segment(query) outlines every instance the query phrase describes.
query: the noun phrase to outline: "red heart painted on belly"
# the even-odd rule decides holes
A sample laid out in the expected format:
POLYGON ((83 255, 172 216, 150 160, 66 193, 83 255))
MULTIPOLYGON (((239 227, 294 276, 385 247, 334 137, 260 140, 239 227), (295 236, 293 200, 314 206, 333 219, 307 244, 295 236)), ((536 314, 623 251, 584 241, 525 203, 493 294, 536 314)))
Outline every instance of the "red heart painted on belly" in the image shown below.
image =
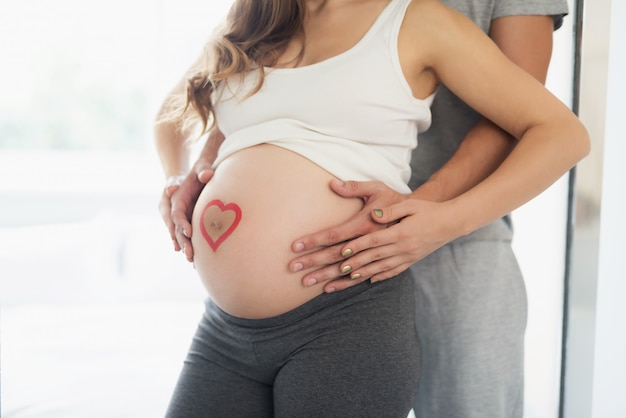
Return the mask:
POLYGON ((203 236, 213 250, 215 252, 220 245, 228 238, 236 228, 241 220, 242 214, 240 207, 234 203, 225 204, 220 200, 212 200, 206 204, 201 213, 200 228, 203 236))

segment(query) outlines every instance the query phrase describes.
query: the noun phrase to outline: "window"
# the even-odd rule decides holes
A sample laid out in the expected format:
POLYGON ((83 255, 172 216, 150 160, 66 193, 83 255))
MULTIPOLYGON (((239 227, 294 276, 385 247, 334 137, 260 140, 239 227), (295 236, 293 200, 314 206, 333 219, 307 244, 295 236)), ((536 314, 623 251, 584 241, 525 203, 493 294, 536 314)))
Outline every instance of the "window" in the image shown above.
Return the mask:
MULTIPOLYGON (((128 217, 138 216, 142 219, 157 215, 156 206, 162 182, 162 174, 152 146, 152 122, 162 99, 198 54, 211 29, 225 13, 231 1, 167 0, 151 0, 94 2, 29 0, 6 0, 0 6, 0 55, 4 61, 0 83, 0 198, 7 204, 0 205, 0 226, 20 239, 11 243, 8 254, 29 254, 30 258, 39 258, 38 249, 49 254, 61 248, 70 248, 81 242, 65 233, 57 233, 50 241, 51 249, 44 248, 49 225, 64 225, 109 218, 113 224, 122 225, 128 217)), ((1 258, 4 272, 2 284, 10 277, 23 277, 32 267, 1 258)), ((127 264, 123 250, 109 250, 118 254, 115 271, 123 275, 127 264)), ((1 302, 15 293, 14 288, 2 293, 1 302)), ((57 274, 55 268, 45 270, 47 274, 57 274)), ((59 275, 66 277, 65 269, 59 269, 59 275)), ((169 245, 166 233, 162 241, 169 245)))
POLYGON ((2 416, 62 417, 150 417, 162 415, 200 311, 205 294, 190 265, 174 252, 156 209, 163 179, 152 143, 152 121, 162 99, 197 56, 212 27, 226 11, 231 1, 170 0, 96 1, 58 0, 3 0, 0 4, 0 232, 0 319, 2 354, 2 416))

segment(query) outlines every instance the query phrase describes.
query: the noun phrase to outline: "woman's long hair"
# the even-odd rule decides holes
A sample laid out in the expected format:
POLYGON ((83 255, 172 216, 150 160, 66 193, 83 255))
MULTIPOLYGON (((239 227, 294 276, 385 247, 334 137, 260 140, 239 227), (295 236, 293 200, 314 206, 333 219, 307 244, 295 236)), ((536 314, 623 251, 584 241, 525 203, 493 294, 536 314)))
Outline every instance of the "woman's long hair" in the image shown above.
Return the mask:
POLYGON ((201 134, 206 133, 214 124, 213 104, 211 100, 212 93, 221 81, 231 76, 257 70, 260 75, 258 84, 249 94, 253 94, 260 89, 264 80, 264 66, 271 66, 275 64, 279 54, 293 36, 301 32, 306 9, 304 0, 235 0, 228 13, 224 22, 207 45, 204 58, 190 73, 187 83, 186 97, 172 97, 173 103, 169 103, 170 115, 181 120, 185 128, 199 120, 201 124, 201 134))

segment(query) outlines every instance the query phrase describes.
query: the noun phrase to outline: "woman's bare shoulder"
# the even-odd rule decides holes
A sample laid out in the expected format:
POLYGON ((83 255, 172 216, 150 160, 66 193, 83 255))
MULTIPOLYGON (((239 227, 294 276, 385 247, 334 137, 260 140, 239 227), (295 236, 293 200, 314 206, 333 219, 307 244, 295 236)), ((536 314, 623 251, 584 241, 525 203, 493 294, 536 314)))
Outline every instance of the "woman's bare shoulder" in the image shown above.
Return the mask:
POLYGON ((428 29, 440 31, 449 29, 449 26, 453 24, 460 19, 464 20, 468 19, 461 14, 438 0, 412 0, 407 9, 405 20, 409 25, 417 28, 428 29))
POLYGON ((462 45, 481 40, 486 36, 475 23, 459 12, 437 0, 412 0, 406 12, 402 28, 406 39, 420 47, 425 56, 447 54, 462 45))
POLYGON ((464 16, 437 0, 412 0, 406 11, 399 37, 400 41, 400 47, 406 49, 405 56, 410 57, 417 68, 421 67, 425 68, 430 66, 435 57, 448 49, 450 43, 456 43, 463 34, 462 24, 464 16))
POLYGON ((453 10, 448 6, 438 0, 412 0, 409 5, 407 9, 407 15, 413 18, 417 18, 436 17, 442 14, 453 10))

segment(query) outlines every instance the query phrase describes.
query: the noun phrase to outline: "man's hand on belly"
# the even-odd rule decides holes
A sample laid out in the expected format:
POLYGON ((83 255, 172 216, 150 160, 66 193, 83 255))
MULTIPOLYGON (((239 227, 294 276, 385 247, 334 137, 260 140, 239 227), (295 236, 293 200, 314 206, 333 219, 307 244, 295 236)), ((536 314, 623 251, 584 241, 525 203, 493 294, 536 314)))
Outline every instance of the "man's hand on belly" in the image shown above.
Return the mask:
POLYGON ((213 175, 213 171, 206 168, 203 161, 199 160, 179 184, 168 187, 164 190, 160 204, 160 209, 161 215, 169 231, 174 247, 175 251, 182 251, 189 262, 193 262, 193 249, 190 238, 192 233, 191 220, 193 210, 199 196, 205 185, 213 175))
POLYGON ((327 281, 332 281, 324 287, 327 292, 344 289, 372 277, 375 272, 373 268, 365 269, 363 254, 356 257, 358 250, 354 245, 360 237, 369 237, 371 233, 385 229, 386 225, 378 222, 372 217, 372 211, 379 207, 384 207, 402 200, 406 197, 389 188, 381 182, 342 182, 334 180, 330 184, 333 191, 344 198, 360 198, 365 202, 362 210, 343 224, 337 225, 299 239, 292 244, 292 249, 297 253, 304 252, 318 248, 319 249, 291 261, 289 268, 295 272, 312 267, 320 268, 307 274, 303 278, 303 285, 308 286, 327 281))
POLYGON ((396 276, 424 257, 457 237, 453 228, 447 204, 415 199, 398 193, 379 182, 341 182, 333 181, 330 186, 339 195, 348 198, 358 197, 364 200, 365 204, 362 210, 347 222, 301 238, 293 243, 292 248, 295 253, 321 248, 291 261, 289 267, 293 272, 317 266, 317 270, 307 273, 302 279, 304 285, 308 286, 327 281, 324 289, 328 292, 342 290, 368 279, 373 282, 387 279, 396 276))

